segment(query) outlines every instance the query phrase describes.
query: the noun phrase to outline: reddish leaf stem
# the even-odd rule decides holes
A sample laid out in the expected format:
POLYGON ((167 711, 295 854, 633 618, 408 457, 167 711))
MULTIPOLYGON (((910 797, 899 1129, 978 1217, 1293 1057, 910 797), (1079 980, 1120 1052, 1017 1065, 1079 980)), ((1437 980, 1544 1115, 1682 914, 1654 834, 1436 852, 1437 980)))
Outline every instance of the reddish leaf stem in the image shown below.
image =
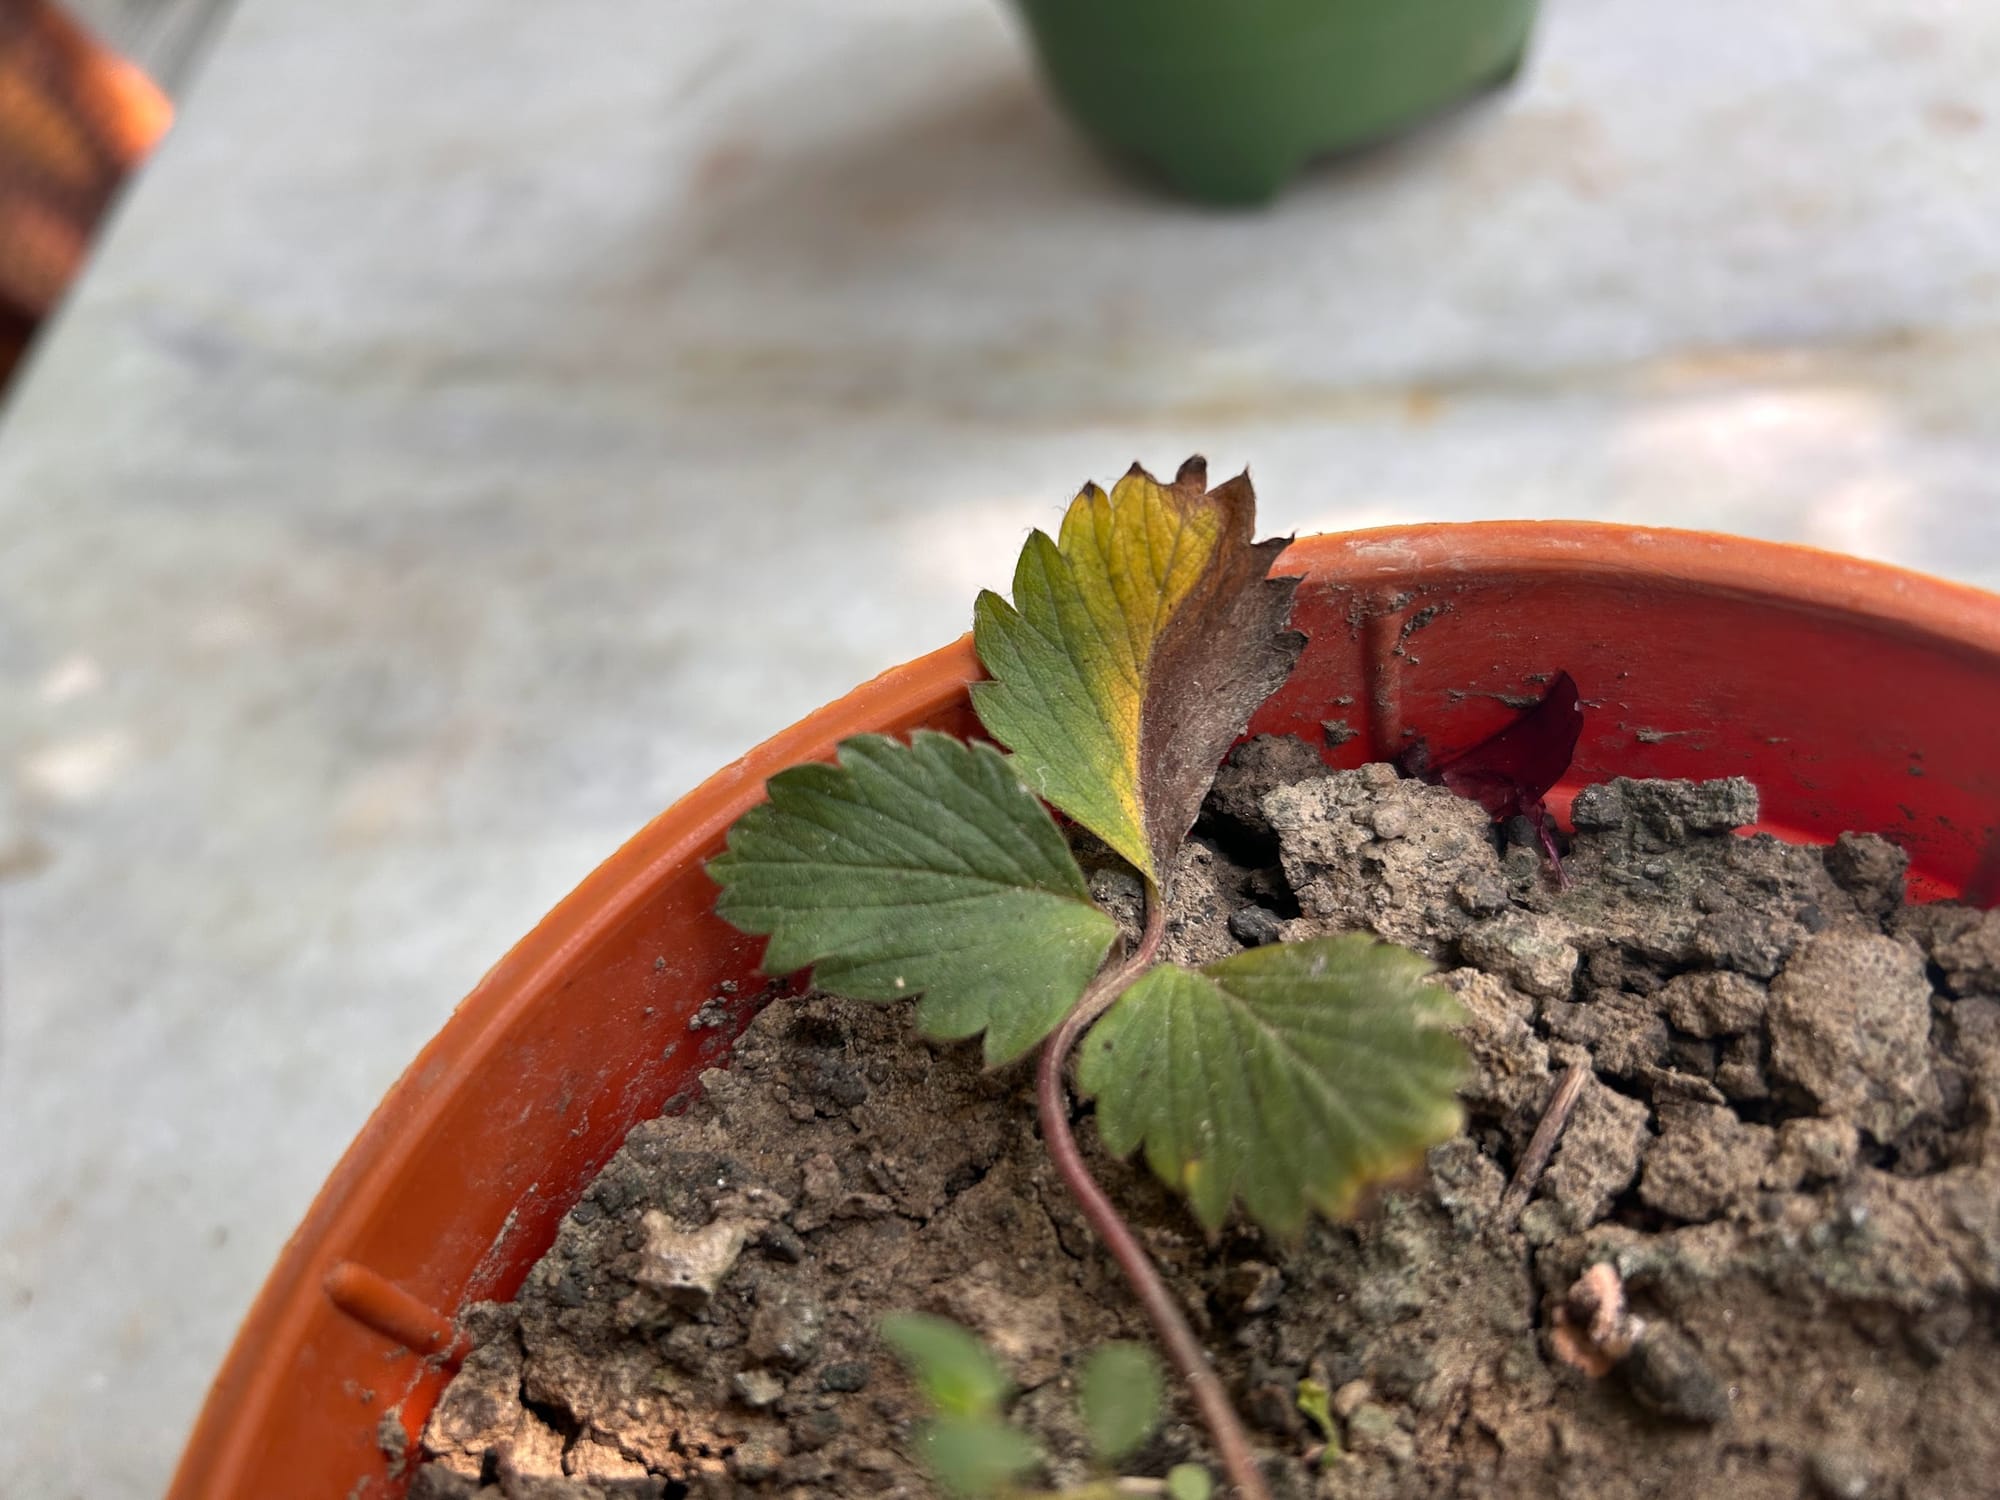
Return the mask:
POLYGON ((1063 1182, 1098 1238, 1104 1243, 1142 1305, 1170 1359, 1191 1392, 1229 1480, 1242 1500, 1270 1500, 1270 1493, 1257 1466, 1248 1438, 1223 1386, 1168 1286, 1127 1223, 1091 1174, 1070 1128, 1064 1070, 1069 1053, 1085 1029, 1152 963, 1164 932, 1164 905, 1157 887, 1148 881, 1145 893, 1145 926, 1133 953, 1103 969, 1039 1053, 1037 1078, 1038 1115, 1047 1150, 1063 1182))

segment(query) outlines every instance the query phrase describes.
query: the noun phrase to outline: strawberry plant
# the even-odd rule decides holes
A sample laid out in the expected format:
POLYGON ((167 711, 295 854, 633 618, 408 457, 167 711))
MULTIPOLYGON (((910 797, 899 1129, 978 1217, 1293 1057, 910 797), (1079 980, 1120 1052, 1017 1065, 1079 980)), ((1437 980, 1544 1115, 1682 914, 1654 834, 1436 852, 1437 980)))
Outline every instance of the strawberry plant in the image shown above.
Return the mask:
MULTIPOLYGON (((810 970, 820 991, 870 1002, 914 1001, 916 1025, 940 1040, 980 1036, 988 1065, 1006 1065, 1037 1048, 1037 1108, 1043 1138, 1064 1183, 1128 1280, 1209 1430, 1227 1480, 1246 1498, 1268 1495, 1244 1430, 1172 1291, 1087 1167, 1070 1128, 1068 1060, 1111 1154, 1139 1152, 1211 1232, 1236 1208, 1280 1239, 1296 1238, 1310 1213, 1341 1214, 1369 1184, 1403 1172, 1458 1129, 1461 1050, 1445 1028, 1457 1013, 1449 992, 1425 983, 1427 960, 1358 934, 1253 949, 1195 970, 1156 960, 1165 918, 1161 885, 1227 750, 1296 664, 1304 639, 1286 628, 1296 579, 1269 576, 1283 540, 1253 541, 1255 498, 1246 475, 1208 490, 1204 463, 1192 458, 1167 485, 1135 466, 1109 493, 1090 484, 1071 503, 1056 538, 1031 533, 1015 569, 1012 601, 984 592, 975 605, 975 647, 989 678, 971 687, 974 709, 1000 747, 919 732, 906 744, 876 735, 844 741, 833 764, 796 766, 769 781, 769 800, 740 818, 710 871, 722 889, 716 910, 742 931, 767 937, 766 971, 810 970), (1117 923, 1096 904, 1050 807, 1103 840, 1140 875, 1146 918, 1136 943, 1122 952, 1117 923)), ((1004 1467, 1027 1452, 992 1426, 998 1388, 988 1388, 973 1441, 1004 1467)))

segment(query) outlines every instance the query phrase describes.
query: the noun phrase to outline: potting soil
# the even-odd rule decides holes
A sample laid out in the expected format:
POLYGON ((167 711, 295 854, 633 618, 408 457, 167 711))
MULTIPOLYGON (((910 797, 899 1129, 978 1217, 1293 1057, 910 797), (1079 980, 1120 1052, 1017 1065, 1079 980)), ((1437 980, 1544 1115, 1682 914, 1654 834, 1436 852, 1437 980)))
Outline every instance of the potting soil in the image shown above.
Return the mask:
MULTIPOLYGON (((1211 1241, 1141 1163, 1106 1160, 1079 1104, 1078 1139, 1176 1288, 1263 1450, 1278 1497, 1689 1497, 1950 1500, 2000 1491, 2000 913, 1903 904, 1903 853, 1866 833, 1820 850, 1732 832, 1757 818, 1749 783, 1614 782, 1580 794, 1561 887, 1523 829, 1495 831, 1479 806, 1376 765, 1329 775, 1310 746, 1265 738, 1236 751, 1172 875, 1165 956, 1200 964, 1257 944, 1362 928, 1430 954, 1463 1004, 1471 1065, 1465 1133, 1432 1151, 1421 1179, 1382 1194, 1359 1223, 1314 1225, 1292 1246, 1238 1224, 1211 1241), (1559 1144, 1523 1204, 1506 1191, 1564 1077, 1581 1086, 1559 1144), (1300 1409, 1311 1381, 1328 1395, 1331 1433, 1300 1409)), ((812 997, 767 1008, 686 1114, 640 1125, 572 1212, 515 1301, 467 1312, 476 1347, 424 1430, 414 1496, 629 1500, 685 1496, 890 1497, 934 1494, 913 1436, 924 1410, 876 1326, 899 1309, 943 1313, 989 1339, 1020 1390, 1011 1412, 1046 1450, 1049 1488, 1092 1477, 1074 1404, 1074 1373, 1100 1341, 1150 1338, 1143 1316, 1048 1166, 1035 1127, 1029 1064, 985 1073, 975 1045, 925 1043, 903 1008, 812 997)), ((1146 1477, 1209 1455, 1191 1409, 1176 1397, 1159 1432, 1122 1470, 1146 1477)), ((1137 882, 1103 851, 1083 848, 1095 892, 1130 927, 1139 916, 1137 882)))

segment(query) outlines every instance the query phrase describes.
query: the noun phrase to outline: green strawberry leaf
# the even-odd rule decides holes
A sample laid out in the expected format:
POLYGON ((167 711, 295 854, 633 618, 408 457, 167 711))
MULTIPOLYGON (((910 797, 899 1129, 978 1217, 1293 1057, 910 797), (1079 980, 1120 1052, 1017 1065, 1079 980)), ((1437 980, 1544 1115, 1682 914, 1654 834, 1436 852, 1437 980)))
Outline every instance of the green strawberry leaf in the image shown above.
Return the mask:
POLYGON ((1087 885, 1051 816, 995 748, 922 731, 906 746, 879 735, 843 741, 836 765, 798 765, 770 779, 767 802, 746 812, 730 831, 727 850, 707 867, 722 889, 716 911, 742 931, 769 936, 764 969, 781 973, 811 966, 815 983, 829 994, 880 1002, 919 997, 917 1024, 933 1038, 956 1039, 983 1033, 988 1063, 1010 1062, 1041 1040, 1075 1004, 1116 938, 1115 922, 1090 901, 1087 885))
POLYGON ((1170 1469, 1166 1477, 1167 1493, 1171 1500, 1209 1500, 1213 1492, 1213 1481, 1205 1468, 1191 1464, 1180 1464, 1170 1469))
POLYGON ((1420 982, 1432 966, 1411 952, 1354 934, 1255 949, 1194 971, 1167 964, 1152 969, 1126 991, 1082 1042, 1076 1075, 1082 1092, 1096 1097, 1098 1126, 1106 1147, 1121 1158, 1143 1144, 1148 1164, 1162 1180, 1188 1197, 1199 1221, 1213 1231, 1239 1197, 1251 1218, 1279 1235, 1296 1236, 1309 1209, 1336 1216, 1350 1208, 1363 1187, 1410 1169, 1428 1147, 1456 1134, 1461 1118, 1454 1092, 1463 1071, 1462 1046, 1444 1028, 1459 1012, 1449 991, 1420 982))
POLYGON ((1142 1444, 1160 1422, 1164 1391, 1158 1360, 1142 1345, 1115 1341, 1094 1350, 1079 1376, 1078 1395, 1079 1412, 1094 1456, 1108 1464, 1117 1462, 1142 1444))
POLYGON ((1256 501, 1247 474, 1207 491, 1205 463, 1193 457, 1167 487, 1135 465, 1109 494, 1090 484, 1072 502, 1055 541, 1039 531, 1031 534, 1016 566, 1012 605, 989 590, 975 605, 974 644, 991 680, 972 685, 973 702, 987 730, 1010 749, 1025 780, 1043 797, 1100 837, 1150 879, 1158 881, 1192 823, 1221 758, 1256 709, 1289 676, 1303 639, 1283 630, 1297 579, 1267 576, 1283 541, 1251 542, 1256 501))

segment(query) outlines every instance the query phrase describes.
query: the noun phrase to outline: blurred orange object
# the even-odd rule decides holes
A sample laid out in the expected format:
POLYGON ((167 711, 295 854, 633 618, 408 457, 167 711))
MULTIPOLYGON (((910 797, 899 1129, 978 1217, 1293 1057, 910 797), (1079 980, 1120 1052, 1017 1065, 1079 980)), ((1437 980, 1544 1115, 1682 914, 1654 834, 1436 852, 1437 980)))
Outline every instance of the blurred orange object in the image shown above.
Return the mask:
POLYGON ((171 104, 144 72, 107 50, 47 0, 0 0, 0 383, 4 381, 36 326, 52 310, 83 263, 93 229, 124 178, 150 151, 171 122, 171 104))

